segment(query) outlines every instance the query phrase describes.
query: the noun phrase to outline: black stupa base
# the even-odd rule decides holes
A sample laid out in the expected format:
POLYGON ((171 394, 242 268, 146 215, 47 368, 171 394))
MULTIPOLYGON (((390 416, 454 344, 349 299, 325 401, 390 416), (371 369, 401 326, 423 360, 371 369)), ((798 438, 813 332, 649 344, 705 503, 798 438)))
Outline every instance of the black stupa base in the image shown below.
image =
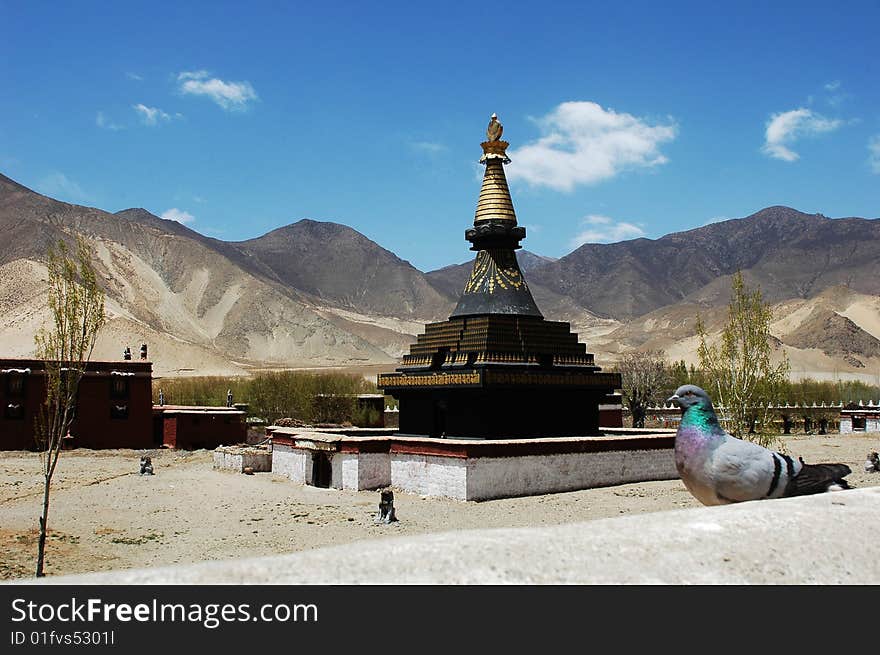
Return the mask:
POLYGON ((590 436, 599 434, 599 421, 598 406, 604 394, 588 394, 570 390, 554 393, 544 393, 526 390, 498 391, 462 390, 458 391, 399 394, 400 434, 445 438, 472 439, 510 439, 554 437, 590 436))

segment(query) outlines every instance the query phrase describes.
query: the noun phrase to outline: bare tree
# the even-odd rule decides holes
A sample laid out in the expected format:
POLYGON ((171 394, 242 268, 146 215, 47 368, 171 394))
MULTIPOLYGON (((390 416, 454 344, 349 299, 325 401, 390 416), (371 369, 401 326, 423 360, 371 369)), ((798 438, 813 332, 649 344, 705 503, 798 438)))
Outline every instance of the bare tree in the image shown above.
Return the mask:
POLYGON ((772 315, 769 304, 763 301, 760 289, 751 290, 745 286, 741 272, 737 272, 732 279, 732 296, 728 309, 728 321, 722 331, 720 344, 710 344, 702 319, 697 321, 697 331, 701 341, 698 351, 701 367, 710 385, 716 405, 724 408, 722 420, 730 432, 737 436, 751 439, 766 446, 773 444, 773 437, 756 433, 755 426, 762 418, 766 419, 766 410, 768 403, 776 400, 788 377, 789 365, 785 355, 779 364, 773 365, 771 361, 771 337, 769 329, 772 315))
POLYGON ((659 401, 663 391, 667 385, 668 371, 665 354, 661 349, 654 351, 637 351, 625 354, 618 363, 617 367, 622 379, 622 394, 624 402, 631 413, 633 427, 644 427, 646 412, 648 406, 659 401))
POLYGON ((105 321, 103 290, 99 287, 88 244, 80 236, 75 254, 70 253, 66 244, 62 240, 48 251, 48 279, 49 291, 48 304, 52 318, 51 326, 42 328, 35 337, 37 357, 45 362, 46 398, 36 426, 36 441, 40 450, 44 488, 36 569, 36 577, 43 577, 44 561, 51 482, 60 454, 63 442, 74 420, 78 388, 93 350, 98 331, 105 321))

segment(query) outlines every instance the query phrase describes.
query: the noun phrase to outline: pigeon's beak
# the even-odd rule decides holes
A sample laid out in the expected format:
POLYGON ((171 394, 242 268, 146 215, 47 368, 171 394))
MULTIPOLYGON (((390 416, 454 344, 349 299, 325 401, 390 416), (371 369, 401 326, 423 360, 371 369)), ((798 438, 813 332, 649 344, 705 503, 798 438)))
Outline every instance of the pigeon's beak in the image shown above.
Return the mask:
POLYGON ((679 396, 676 394, 674 394, 665 401, 667 402, 672 402, 678 405, 679 396))

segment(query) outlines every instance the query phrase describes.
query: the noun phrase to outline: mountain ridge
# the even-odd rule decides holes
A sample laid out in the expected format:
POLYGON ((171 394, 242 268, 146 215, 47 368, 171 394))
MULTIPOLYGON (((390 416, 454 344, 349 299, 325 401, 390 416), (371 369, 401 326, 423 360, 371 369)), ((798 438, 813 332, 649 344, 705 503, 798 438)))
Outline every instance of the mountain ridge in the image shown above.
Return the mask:
MULTIPOLYGON (((0 174, 0 227, 8 237, 0 246, 0 268, 7 277, 0 291, 0 336, 18 353, 27 353, 40 315, 40 264, 49 245, 81 233, 94 246, 113 319, 100 351, 114 356, 122 339, 150 339, 169 352, 158 371, 205 366, 239 372, 262 366, 393 365, 427 323, 448 317, 470 272, 472 260, 425 273, 345 224, 304 218, 244 241, 222 241, 137 207, 112 212, 53 200, 0 174), (15 289, 29 288, 28 298, 18 298, 15 289)), ((880 260, 872 255, 880 245, 880 220, 852 217, 833 219, 776 205, 749 215, 649 239, 642 238, 611 244, 586 244, 556 260, 522 250, 517 255, 539 308, 548 320, 567 320, 601 362, 611 362, 628 348, 663 347, 673 356, 693 356, 692 322, 698 313, 719 330, 730 289, 730 275, 741 269, 748 285, 758 285, 777 313, 774 334, 785 351, 812 367, 872 370, 880 361, 874 342, 880 333, 880 260)))

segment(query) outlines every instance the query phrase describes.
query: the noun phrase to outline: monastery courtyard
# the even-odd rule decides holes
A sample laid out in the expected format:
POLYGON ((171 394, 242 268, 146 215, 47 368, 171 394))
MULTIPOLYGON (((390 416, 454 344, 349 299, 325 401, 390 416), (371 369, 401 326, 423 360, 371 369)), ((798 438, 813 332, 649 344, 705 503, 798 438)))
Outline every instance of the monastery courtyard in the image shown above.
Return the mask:
MULTIPOLYGON (((468 503, 395 492, 396 524, 375 523, 380 494, 373 491, 354 492, 302 486, 270 473, 242 474, 213 470, 211 451, 151 451, 156 475, 138 476, 140 450, 64 451, 53 479, 46 561, 47 576, 279 554, 359 541, 467 529, 543 526, 700 506, 679 480, 639 483, 554 494, 468 503)), ((37 526, 42 490, 38 453, 0 451, 0 579, 32 577, 36 551, 37 526)), ((854 472, 847 479, 856 487, 880 486, 880 474, 866 474, 863 465, 867 452, 880 449, 880 433, 784 437, 786 451, 811 463, 831 461, 848 463, 854 472)))

